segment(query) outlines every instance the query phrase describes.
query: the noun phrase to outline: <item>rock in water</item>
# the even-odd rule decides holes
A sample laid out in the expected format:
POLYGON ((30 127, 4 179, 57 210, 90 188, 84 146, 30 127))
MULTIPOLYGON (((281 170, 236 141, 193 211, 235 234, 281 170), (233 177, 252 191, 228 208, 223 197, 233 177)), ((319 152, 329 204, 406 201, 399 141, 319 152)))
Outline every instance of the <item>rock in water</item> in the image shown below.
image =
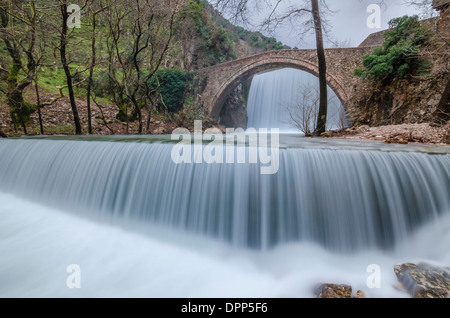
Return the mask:
POLYGON ((327 284, 321 284, 316 290, 316 294, 318 298, 352 298, 352 287, 347 285, 327 284))
POLYGON ((355 294, 353 298, 362 299, 362 298, 366 298, 365 293, 363 291, 359 290, 355 293, 355 294))
POLYGON ((424 263, 417 264, 407 263, 406 264, 396 265, 394 268, 395 273, 399 281, 414 298, 445 298, 450 296, 450 269, 442 268, 424 263))

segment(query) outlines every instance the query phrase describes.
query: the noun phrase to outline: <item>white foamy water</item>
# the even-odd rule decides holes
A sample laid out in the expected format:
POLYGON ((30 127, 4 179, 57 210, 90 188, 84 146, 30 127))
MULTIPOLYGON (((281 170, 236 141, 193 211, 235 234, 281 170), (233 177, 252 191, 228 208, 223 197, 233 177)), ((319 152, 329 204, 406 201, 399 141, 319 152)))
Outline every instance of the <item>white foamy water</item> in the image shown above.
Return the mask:
POLYGON ((64 212, 51 209, 5 194, 0 194, 0 297, 314 297, 313 288, 318 282, 346 283, 364 291, 368 297, 407 297, 408 295, 393 288, 396 280, 393 270, 394 264, 409 261, 426 261, 442 264, 450 264, 450 216, 443 217, 419 230, 414 236, 403 242, 390 252, 366 251, 351 255, 344 255, 328 252, 316 245, 301 243, 291 244, 268 251, 236 250, 216 242, 207 242, 202 238, 186 239, 173 233, 168 233, 169 240, 163 239, 164 235, 140 235, 114 227, 85 220, 64 212), (381 268, 381 289, 369 289, 365 283, 369 275, 366 271, 369 264, 378 264, 381 268), (78 264, 81 270, 81 289, 69 289, 65 283, 70 274, 65 271, 69 264, 78 264))

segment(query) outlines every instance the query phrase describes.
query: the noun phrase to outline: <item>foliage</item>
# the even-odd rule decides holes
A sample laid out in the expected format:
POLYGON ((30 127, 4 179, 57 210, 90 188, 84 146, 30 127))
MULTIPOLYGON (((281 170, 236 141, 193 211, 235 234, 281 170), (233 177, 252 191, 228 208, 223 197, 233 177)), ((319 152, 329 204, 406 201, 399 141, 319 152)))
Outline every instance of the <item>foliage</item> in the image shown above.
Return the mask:
POLYGON ((187 77, 185 73, 178 70, 173 70, 167 69, 165 70, 159 70, 151 80, 150 85, 151 90, 158 92, 160 97, 160 102, 164 104, 167 108, 169 112, 178 112, 183 105, 186 88, 186 83, 187 77))
POLYGON ((176 34, 186 47, 185 50, 191 49, 193 45, 196 49, 194 55, 198 58, 193 62, 197 68, 207 67, 215 64, 224 62, 235 59, 237 56, 235 44, 230 35, 220 24, 211 19, 206 10, 208 4, 199 0, 189 0, 184 5, 178 17, 176 28, 176 34))
POLYGON ((391 29, 384 33, 385 40, 382 47, 375 48, 372 53, 365 55, 363 59, 363 64, 366 69, 355 69, 354 74, 363 78, 369 78, 375 80, 380 80, 384 82, 388 82, 395 78, 402 78, 408 75, 421 74, 429 68, 429 62, 422 59, 419 54, 421 49, 429 43, 431 31, 421 26, 417 16, 408 17, 408 15, 391 20, 389 23, 391 29))
POLYGON ((10 114, 12 121, 15 125, 29 125, 31 122, 31 115, 36 109, 35 105, 25 101, 24 101, 18 105, 15 105, 15 107, 10 107, 10 114))
POLYGON ((128 110, 129 106, 123 101, 119 103, 118 104, 119 112, 117 113, 116 118, 118 120, 122 122, 134 122, 137 120, 138 116, 137 110, 134 108, 132 108, 131 114, 128 114, 128 110))

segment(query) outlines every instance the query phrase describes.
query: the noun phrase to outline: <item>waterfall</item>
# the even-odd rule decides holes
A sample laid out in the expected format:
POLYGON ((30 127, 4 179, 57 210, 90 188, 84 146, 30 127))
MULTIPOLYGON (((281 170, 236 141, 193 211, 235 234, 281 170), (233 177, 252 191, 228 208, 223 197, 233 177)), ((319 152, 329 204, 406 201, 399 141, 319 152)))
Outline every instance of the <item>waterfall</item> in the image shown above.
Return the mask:
MULTIPOLYGON (((319 86, 319 81, 317 77, 306 72, 290 68, 286 68, 270 72, 256 75, 253 79, 250 90, 247 108, 248 118, 248 127, 257 128, 280 128, 281 131, 293 133, 301 132, 293 125, 294 123, 289 114, 290 108, 292 115, 302 117, 302 104, 311 105, 318 92, 316 91, 319 86), (304 96, 308 90, 311 95, 308 99, 304 96)), ((344 114, 342 105, 332 89, 328 87, 328 98, 329 96, 327 129, 330 130, 341 128, 347 126, 347 120, 344 114)), ((315 122, 313 114, 308 114, 310 124, 311 128, 315 122)))
POLYGON ((171 159, 172 143, 53 140, 1 140, 0 145, 0 192, 13 194, 38 203, 113 224, 136 223, 145 229, 146 223, 224 241, 232 246, 256 249, 265 249, 291 242, 314 242, 336 252, 350 252, 370 248, 389 249, 421 226, 450 211, 450 155, 413 152, 388 152, 375 150, 337 149, 325 146, 297 148, 287 147, 280 150, 280 165, 278 174, 261 176, 259 164, 174 164, 171 159))

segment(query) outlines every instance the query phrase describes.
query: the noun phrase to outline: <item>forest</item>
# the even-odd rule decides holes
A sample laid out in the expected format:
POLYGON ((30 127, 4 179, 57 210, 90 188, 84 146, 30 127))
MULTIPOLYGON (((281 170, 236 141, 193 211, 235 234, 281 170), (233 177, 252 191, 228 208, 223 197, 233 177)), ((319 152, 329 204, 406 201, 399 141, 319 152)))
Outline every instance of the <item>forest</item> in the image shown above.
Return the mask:
POLYGON ((0 89, 0 129, 3 135, 68 134, 152 133, 152 122, 171 122, 175 128, 181 121, 190 122, 203 117, 202 110, 191 88, 195 70, 263 51, 288 48, 275 39, 235 26, 221 16, 206 0, 133 1, 113 0, 67 2, 69 1, 12 0, 2 2, 0 9, 1 26, 0 89))

